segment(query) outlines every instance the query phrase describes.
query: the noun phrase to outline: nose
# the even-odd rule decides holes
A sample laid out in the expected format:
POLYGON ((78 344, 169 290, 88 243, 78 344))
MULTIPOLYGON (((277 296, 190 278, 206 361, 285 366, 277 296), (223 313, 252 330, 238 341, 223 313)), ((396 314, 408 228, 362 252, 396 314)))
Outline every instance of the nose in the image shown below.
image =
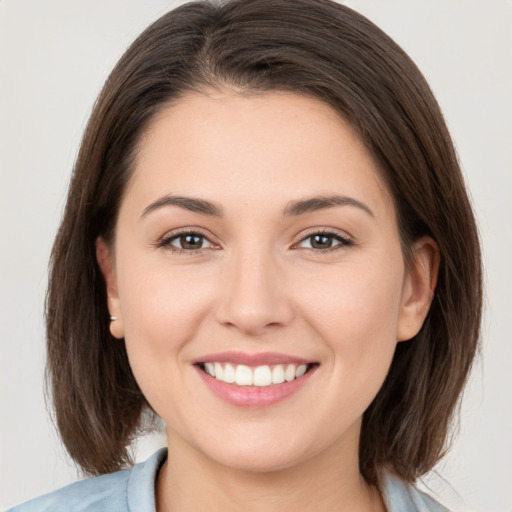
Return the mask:
POLYGON ((231 259, 226 264, 223 275, 222 298, 216 312, 217 320, 223 325, 237 329, 247 335, 256 336, 264 333, 271 329, 284 326, 290 323, 294 316, 293 308, 288 296, 283 269, 271 255, 258 251, 247 251, 242 251, 231 259))

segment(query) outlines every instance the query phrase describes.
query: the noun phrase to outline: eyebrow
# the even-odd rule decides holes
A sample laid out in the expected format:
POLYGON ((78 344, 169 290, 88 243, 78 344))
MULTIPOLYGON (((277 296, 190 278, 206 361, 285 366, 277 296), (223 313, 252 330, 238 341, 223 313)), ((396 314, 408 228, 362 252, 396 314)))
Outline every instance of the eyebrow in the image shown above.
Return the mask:
POLYGON ((155 210, 167 206, 177 206, 193 212, 218 217, 223 217, 223 212, 222 207, 206 200, 196 198, 172 195, 166 195, 147 206, 142 213, 141 218, 146 216, 155 210))
MULTIPOLYGON (((365 212, 372 217, 374 217, 372 210, 364 203, 354 198, 341 195, 331 195, 329 196, 318 196, 302 200, 294 201, 288 203, 283 212, 283 217, 293 217, 321 210, 338 206, 349 206, 358 208, 365 212)), ((207 200, 190 197, 169 194, 155 201, 145 208, 141 216, 141 218, 160 208, 168 206, 176 206, 196 213, 218 217, 223 217, 223 210, 221 206, 207 200)))
POLYGON ((374 217, 372 210, 364 203, 354 198, 341 195, 332 195, 328 196, 320 196, 298 201, 289 202, 286 207, 283 214, 285 217, 302 215, 303 214, 338 206, 349 206, 361 209, 372 217, 374 217))

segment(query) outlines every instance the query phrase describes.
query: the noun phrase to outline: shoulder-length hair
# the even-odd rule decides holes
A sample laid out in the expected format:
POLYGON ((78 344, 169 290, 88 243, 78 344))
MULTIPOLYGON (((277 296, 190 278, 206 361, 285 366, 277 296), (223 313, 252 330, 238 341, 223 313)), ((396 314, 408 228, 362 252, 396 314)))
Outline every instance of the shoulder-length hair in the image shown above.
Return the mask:
POLYGON ((114 471, 131 463, 129 444, 141 429, 145 410, 153 414, 131 372, 124 344, 110 335, 105 285, 95 258, 95 240, 100 236, 112 241, 123 192, 133 170, 138 140, 156 114, 187 93, 214 88, 231 89, 240 92, 290 91, 323 100, 353 127, 372 155, 394 199, 405 262, 409 259, 412 242, 427 234, 438 244, 441 259, 437 290, 429 313, 420 332, 411 341, 398 343, 392 364, 384 385, 364 415, 360 443, 360 471, 369 483, 377 483, 379 467, 387 466, 408 482, 432 468, 445 451, 454 413, 478 346, 482 296, 480 250, 477 229, 454 148, 439 106, 421 73, 403 50, 369 20, 350 9, 329 0, 235 0, 223 2, 204 1, 187 3, 164 15, 142 33, 121 58, 108 79, 96 103, 85 132, 74 169, 65 212, 52 252, 46 309, 48 358, 47 375, 57 422, 64 444, 72 457, 88 475, 114 471))

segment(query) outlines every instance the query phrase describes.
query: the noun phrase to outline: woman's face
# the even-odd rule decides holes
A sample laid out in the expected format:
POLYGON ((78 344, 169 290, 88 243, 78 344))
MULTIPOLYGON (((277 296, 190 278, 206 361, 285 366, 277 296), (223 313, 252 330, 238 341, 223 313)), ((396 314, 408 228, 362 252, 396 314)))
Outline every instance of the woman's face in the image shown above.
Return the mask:
POLYGON ((408 339, 418 331, 427 310, 416 303, 427 280, 404 267, 393 202, 368 152, 348 125, 320 101, 285 92, 246 96, 212 93, 187 95, 162 112, 141 138, 136 167, 121 205, 113 251, 99 239, 98 258, 107 282, 110 312, 119 318, 111 326, 113 335, 124 338, 133 372, 147 400, 167 424, 169 442, 226 466, 260 471, 289 467, 327 452, 356 456, 362 416, 381 386, 389 368, 397 341, 408 339))

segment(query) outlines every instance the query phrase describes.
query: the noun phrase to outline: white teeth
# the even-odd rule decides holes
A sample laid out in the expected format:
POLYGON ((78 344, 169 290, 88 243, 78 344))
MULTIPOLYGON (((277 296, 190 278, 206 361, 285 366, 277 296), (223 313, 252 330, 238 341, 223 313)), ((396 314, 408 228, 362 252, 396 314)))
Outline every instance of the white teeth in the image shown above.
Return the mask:
POLYGON ((214 364, 215 378, 219 380, 223 380, 223 368, 221 364, 217 362, 215 363, 214 364))
POLYGON ((278 365, 273 368, 272 373, 272 383, 275 384, 279 384, 284 382, 285 381, 285 377, 284 370, 282 365, 278 365))
MULTIPOLYGON (((252 372, 250 368, 244 365, 238 365, 235 372, 235 380, 236 384, 240 386, 249 385, 253 385, 253 376, 252 372)), ((221 380, 223 379, 218 379, 221 380)))
POLYGON ((222 380, 227 383, 234 383, 236 379, 235 375, 235 371, 234 367, 230 364, 226 364, 224 368, 223 378, 222 380))
POLYGON ((290 364, 286 367, 285 374, 285 380, 289 382, 295 379, 296 367, 295 365, 291 364, 290 364))
POLYGON ((215 373, 214 364, 212 363, 205 363, 205 370, 210 376, 215 377, 215 373))
POLYGON ((272 374, 269 366, 258 366, 254 371, 253 382, 255 386, 259 386, 261 387, 266 386, 270 386, 272 383, 272 374))
POLYGON ((295 373, 295 377, 298 378, 305 374, 305 373, 307 369, 307 365, 303 364, 303 365, 298 366, 295 373))
POLYGON ((251 368, 245 365, 239 365, 235 366, 228 363, 224 364, 219 362, 209 362, 204 364, 204 368, 205 372, 217 380, 229 383, 234 383, 239 386, 250 386, 265 387, 291 381, 304 375, 308 369, 308 364, 303 364, 299 365, 291 364, 284 366, 280 364, 271 367, 267 365, 262 365, 255 368, 251 368))

